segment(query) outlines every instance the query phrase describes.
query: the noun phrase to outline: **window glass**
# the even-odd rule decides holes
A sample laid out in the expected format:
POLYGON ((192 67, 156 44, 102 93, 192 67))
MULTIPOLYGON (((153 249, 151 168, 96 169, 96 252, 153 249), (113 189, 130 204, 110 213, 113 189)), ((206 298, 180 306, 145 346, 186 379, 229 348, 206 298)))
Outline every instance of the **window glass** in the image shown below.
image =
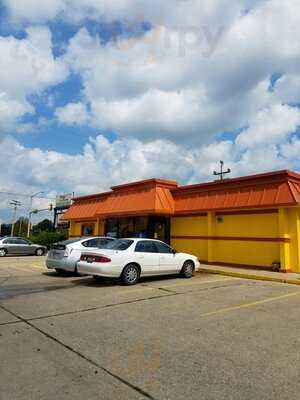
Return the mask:
POLYGON ((107 236, 109 236, 113 238, 117 238, 118 236, 118 220, 116 219, 108 219, 106 222, 106 232, 107 236))
POLYGON ((153 242, 151 241, 139 241, 136 245, 135 252, 155 253, 157 253, 157 250, 153 242))
POLYGON ((95 237, 95 239, 88 240, 82 243, 83 246, 86 247, 97 247, 98 243, 98 241, 95 237))
POLYGON ((119 234, 121 238, 132 237, 134 237, 134 219, 132 218, 123 218, 119 220, 119 234))
POLYGON ((94 233, 94 224, 86 224, 82 225, 82 236, 92 236, 94 233))
POLYGON ((170 253, 168 254, 172 253, 172 248, 164 243, 160 242, 155 242, 155 244, 157 248, 159 253, 165 253, 163 254, 170 253))
POLYGON ((126 250, 132 245, 133 241, 133 240, 124 239, 120 239, 118 240, 112 241, 106 245, 106 249, 119 250, 123 251, 126 250))
POLYGON ((106 248, 109 243, 114 242, 114 240, 113 239, 99 238, 97 240, 97 247, 100 248, 106 248))
POLYGON ((148 217, 136 217, 135 220, 135 237, 144 238, 145 238, 149 237, 148 232, 148 217))
POLYGON ((14 239, 12 239, 8 238, 10 239, 6 239, 2 242, 5 244, 13 244, 14 243, 14 239))
POLYGON ((15 243, 24 245, 28 245, 29 244, 26 240, 20 239, 15 239, 15 243))
POLYGON ((79 241, 81 239, 79 238, 71 238, 73 239, 64 240, 66 241, 61 241, 55 244, 63 245, 66 245, 74 243, 79 241))

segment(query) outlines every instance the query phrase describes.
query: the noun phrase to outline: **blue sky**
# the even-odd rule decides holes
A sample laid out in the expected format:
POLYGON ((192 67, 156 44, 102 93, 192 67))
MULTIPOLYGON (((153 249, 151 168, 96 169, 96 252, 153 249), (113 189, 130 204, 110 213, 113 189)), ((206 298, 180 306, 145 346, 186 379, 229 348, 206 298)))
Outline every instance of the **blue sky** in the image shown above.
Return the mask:
MULTIPOLYGON (((277 0, 216 0, 206 3, 197 0, 175 1, 117 0, 113 2, 106 0, 43 0, 1 0, 0 5, 0 151, 0 191, 29 195, 41 190, 47 200, 37 200, 37 207, 47 205, 56 194, 70 192, 85 194, 108 189, 116 184, 155 176, 176 179, 181 184, 211 180, 221 158, 232 170, 232 176, 236 176, 286 168, 299 170, 300 81, 299 56, 300 12, 296 0, 281 2, 277 0)), ((0 219, 9 220, 8 196, 0 193, 0 219)), ((24 201, 24 214, 29 201, 24 201)))

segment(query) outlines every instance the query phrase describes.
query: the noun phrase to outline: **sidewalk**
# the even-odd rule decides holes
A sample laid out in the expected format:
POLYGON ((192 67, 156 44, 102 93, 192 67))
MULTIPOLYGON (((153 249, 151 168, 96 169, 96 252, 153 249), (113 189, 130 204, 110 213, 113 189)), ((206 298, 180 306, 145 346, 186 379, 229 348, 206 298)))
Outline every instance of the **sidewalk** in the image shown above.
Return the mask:
POLYGON ((283 283, 293 284, 300 285, 300 274, 294 273, 288 273, 274 272, 270 271, 238 268, 234 267, 209 265, 205 264, 201 264, 200 272, 202 272, 237 277, 245 279, 250 279, 283 283))

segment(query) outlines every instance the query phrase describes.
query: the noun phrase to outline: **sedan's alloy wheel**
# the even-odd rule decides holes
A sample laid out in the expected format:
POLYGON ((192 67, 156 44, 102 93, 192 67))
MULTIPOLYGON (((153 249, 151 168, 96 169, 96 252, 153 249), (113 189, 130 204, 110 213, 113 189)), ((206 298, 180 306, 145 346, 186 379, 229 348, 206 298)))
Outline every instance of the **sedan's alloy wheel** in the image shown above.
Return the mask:
POLYGON ((36 252, 37 257, 38 256, 42 256, 44 253, 43 249, 37 249, 36 252))
POLYGON ((132 264, 131 264, 126 267, 125 268, 122 274, 122 280, 125 284, 130 285, 136 284, 139 278, 139 270, 137 266, 132 264))
POLYGON ((181 273, 183 277, 187 278, 191 278, 193 275, 194 269, 194 265, 192 261, 186 261, 183 266, 181 273))
POLYGON ((0 257, 2 257, 6 256, 6 250, 4 249, 0 249, 0 257))

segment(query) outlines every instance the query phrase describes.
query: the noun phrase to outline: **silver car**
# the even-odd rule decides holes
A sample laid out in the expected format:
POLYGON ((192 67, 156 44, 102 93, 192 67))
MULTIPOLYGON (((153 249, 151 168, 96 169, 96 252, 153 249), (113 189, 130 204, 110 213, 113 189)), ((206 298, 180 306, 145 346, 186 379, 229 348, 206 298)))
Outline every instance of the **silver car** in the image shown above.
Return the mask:
POLYGON ((79 261, 81 256, 81 252, 85 250, 95 250, 102 249, 106 248, 107 244, 115 240, 114 238, 99 236, 98 237, 82 238, 74 238, 51 245, 51 247, 46 260, 46 265, 48 269, 55 269, 57 273, 61 273, 65 271, 72 272, 77 272, 77 264, 79 261))
POLYGON ((47 251, 46 247, 41 245, 35 244, 23 238, 17 237, 6 237, 0 239, 0 257, 3 257, 7 255, 35 255, 40 256, 44 255, 47 251))

